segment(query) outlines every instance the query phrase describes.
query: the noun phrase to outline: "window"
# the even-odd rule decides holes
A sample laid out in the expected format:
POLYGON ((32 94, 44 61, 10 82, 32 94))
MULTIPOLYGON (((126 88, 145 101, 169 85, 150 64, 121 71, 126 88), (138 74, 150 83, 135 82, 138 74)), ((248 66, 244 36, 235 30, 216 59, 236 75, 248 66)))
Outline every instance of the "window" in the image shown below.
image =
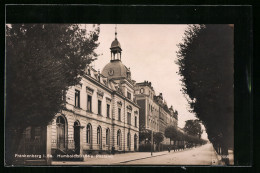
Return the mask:
POLYGON ((101 111, 102 107, 101 108, 102 104, 102 103, 99 99, 98 102, 98 114, 101 115, 101 111))
POLYGON ((120 146, 121 146, 121 131, 119 129, 117 132, 117 145, 120 146))
POLYGON ((80 107, 80 91, 76 90, 75 91, 75 107, 81 108, 80 107))
POLYGON ((92 133, 92 129, 91 124, 88 124, 87 127, 87 133, 85 134, 87 134, 86 138, 86 142, 89 144, 91 144, 92 140, 91 141, 92 133))
POLYGON ((109 128, 107 129, 106 130, 106 145, 109 145, 110 143, 110 132, 109 128))
POLYGON ((92 112, 92 96, 88 95, 87 98, 87 110, 91 112, 92 112))
POLYGON ((129 92, 127 92, 127 98, 130 99, 131 99, 131 93, 129 92))
POLYGON ((61 116, 59 116, 56 121, 56 125, 57 139, 57 147, 60 149, 65 149, 66 145, 65 146, 66 142, 66 138, 65 140, 66 136, 65 129, 66 129, 65 124, 65 119, 61 116))
POLYGON ((122 109, 118 108, 118 121, 121 121, 121 110, 122 109))
POLYGON ((101 135, 101 129, 100 125, 97 129, 97 144, 101 144, 101 138, 102 140, 101 135))
POLYGON ((111 105, 107 104, 107 116, 109 119, 110 115, 110 106, 111 105))
POLYGON ((131 145, 131 137, 130 132, 128 132, 127 139, 127 146, 130 151, 131 145))
POLYGON ((137 117, 135 115, 135 127, 137 127, 137 117))
POLYGON ((128 112, 127 115, 127 124, 131 124, 131 113, 128 112))

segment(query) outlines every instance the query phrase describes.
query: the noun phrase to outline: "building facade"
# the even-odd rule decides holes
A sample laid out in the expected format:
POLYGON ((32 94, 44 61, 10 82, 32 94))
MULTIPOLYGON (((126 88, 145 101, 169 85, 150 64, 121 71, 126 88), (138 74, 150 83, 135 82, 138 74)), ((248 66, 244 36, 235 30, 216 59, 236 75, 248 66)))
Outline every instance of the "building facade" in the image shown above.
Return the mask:
POLYGON ((140 107, 140 112, 139 116, 140 120, 139 119, 140 125, 140 131, 145 130, 151 130, 154 132, 160 132, 164 134, 165 130, 166 127, 171 125, 177 127, 178 125, 178 115, 177 111, 174 111, 173 107, 168 108, 167 103, 165 102, 161 93, 157 96, 156 97, 155 92, 152 86, 151 82, 145 81, 144 82, 138 83, 136 84, 135 91, 135 95, 137 102, 140 107))
MULTIPOLYGON (((90 66, 86 67, 85 74, 83 75, 79 85, 70 87, 66 93, 66 102, 65 109, 55 115, 55 116, 44 131, 45 134, 40 134, 41 130, 36 128, 39 132, 40 130, 38 138, 45 138, 46 140, 42 148, 46 148, 46 153, 52 155, 73 153, 74 154, 80 154, 109 153, 112 149, 112 148, 119 152, 129 152, 138 151, 139 145, 139 107, 135 101, 134 94, 134 89, 135 81, 131 80, 131 71, 121 62, 121 53, 122 49, 116 37, 111 46, 111 60, 103 69, 101 73, 90 66)), ((35 135, 35 129, 28 127, 25 133, 25 137, 35 140, 34 139, 37 135, 32 136, 32 131, 35 135)))

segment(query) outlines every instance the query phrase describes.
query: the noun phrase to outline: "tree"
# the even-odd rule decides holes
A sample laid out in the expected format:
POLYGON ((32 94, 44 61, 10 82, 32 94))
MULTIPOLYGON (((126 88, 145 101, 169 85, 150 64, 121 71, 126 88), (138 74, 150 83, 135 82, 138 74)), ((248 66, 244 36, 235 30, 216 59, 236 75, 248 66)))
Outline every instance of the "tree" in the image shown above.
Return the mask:
POLYGON ((203 131, 202 132, 201 125, 198 120, 187 120, 186 122, 185 120, 184 132, 188 133, 187 134, 196 136, 200 138, 201 138, 201 135, 203 131))
POLYGON ((164 140, 164 136, 163 133, 159 132, 156 132, 152 135, 155 135, 153 137, 155 138, 153 138, 156 145, 159 146, 159 144, 164 140))
POLYGON ((79 25, 73 24, 13 24, 6 26, 6 114, 5 118, 6 136, 6 163, 12 164, 14 154, 17 150, 17 145, 22 136, 22 132, 29 126, 39 126, 46 127, 47 123, 53 118, 55 114, 62 110, 65 102, 65 91, 71 86, 78 84, 85 70, 86 65, 93 61, 97 55, 94 51, 98 45, 99 26, 93 26, 93 30, 87 33, 81 29, 79 25))
POLYGON ((233 116, 234 112, 233 75, 234 70, 233 69, 233 28, 228 25, 190 25, 185 32, 183 43, 178 44, 180 50, 176 53, 178 58, 176 63, 179 65, 179 73, 182 77, 182 88, 183 92, 187 97, 191 110, 190 111, 195 113, 197 117, 201 120, 205 127, 209 139, 213 144, 214 147, 221 146, 223 154, 227 153, 227 148, 233 146, 233 116))
POLYGON ((170 143, 171 145, 171 141, 176 140, 177 140, 178 132, 177 128, 174 126, 168 126, 167 128, 166 126, 165 133, 165 137, 170 138, 170 143))
POLYGON ((146 140, 151 141, 151 130, 148 130, 146 129, 139 132, 139 141, 141 142, 146 140))

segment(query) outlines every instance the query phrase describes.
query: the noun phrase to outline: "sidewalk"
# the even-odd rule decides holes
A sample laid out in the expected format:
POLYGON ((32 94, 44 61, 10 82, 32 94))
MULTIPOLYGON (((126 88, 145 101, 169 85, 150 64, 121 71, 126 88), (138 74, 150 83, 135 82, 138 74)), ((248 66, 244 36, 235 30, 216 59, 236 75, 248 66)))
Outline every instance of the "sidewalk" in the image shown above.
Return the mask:
MULTIPOLYGON (((52 165, 108 165, 123 164, 130 161, 140 160, 141 159, 155 157, 169 154, 168 151, 163 151, 161 152, 153 152, 153 156, 151 156, 151 152, 140 152, 130 153, 126 153, 111 155, 97 155, 92 158, 85 157, 84 160, 85 161, 54 161, 53 160, 52 165)), ((171 153, 176 153, 181 152, 184 150, 173 152, 173 150, 172 149, 171 153)), ((185 149, 188 150, 190 149, 185 149)))

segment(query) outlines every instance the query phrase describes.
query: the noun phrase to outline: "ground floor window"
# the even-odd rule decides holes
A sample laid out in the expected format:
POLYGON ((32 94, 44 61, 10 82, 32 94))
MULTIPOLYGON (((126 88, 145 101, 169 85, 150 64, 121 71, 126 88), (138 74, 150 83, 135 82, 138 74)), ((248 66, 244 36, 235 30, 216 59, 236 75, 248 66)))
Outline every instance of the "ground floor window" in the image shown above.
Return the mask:
POLYGON ((127 136, 127 146, 130 151, 131 145, 131 138, 130 131, 127 136))
POLYGON ((121 146, 121 131, 119 129, 117 132, 117 145, 120 146, 121 146))
POLYGON ((107 129, 106 130, 106 145, 109 145, 110 143, 110 132, 109 128, 107 129))
POLYGON ((101 134, 101 128, 100 125, 97 129, 97 144, 101 144, 102 135, 101 134))
POLYGON ((86 142, 89 144, 93 143, 92 142, 92 138, 91 140, 92 136, 92 128, 91 124, 88 124, 87 126, 86 137, 86 142))

